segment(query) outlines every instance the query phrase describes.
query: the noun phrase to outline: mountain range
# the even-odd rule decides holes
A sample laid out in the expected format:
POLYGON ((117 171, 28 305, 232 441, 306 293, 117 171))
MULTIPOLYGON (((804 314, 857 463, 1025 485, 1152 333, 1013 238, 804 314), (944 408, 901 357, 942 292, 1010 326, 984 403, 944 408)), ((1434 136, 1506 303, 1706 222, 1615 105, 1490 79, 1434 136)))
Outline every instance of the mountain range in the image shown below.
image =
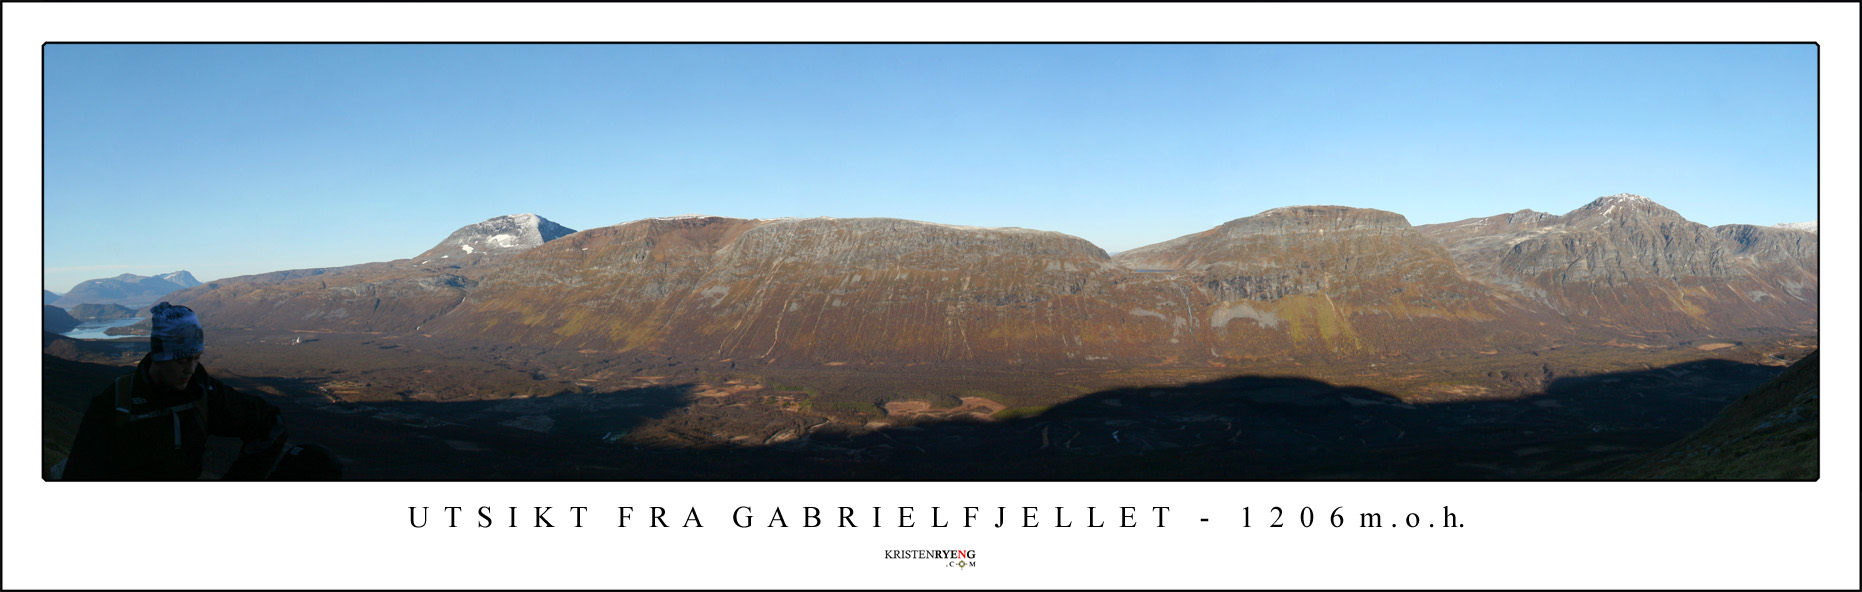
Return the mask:
POLYGON ((1109 256, 1091 242, 1061 233, 1015 228, 976 228, 885 218, 743 219, 698 215, 640 220, 577 232, 532 214, 499 217, 462 228, 425 253, 395 261, 227 278, 175 292, 168 299, 193 307, 209 327, 414 333, 472 342, 615 352, 648 352, 690 359, 770 365, 1075 365, 1099 363, 1218 366, 1255 360, 1372 359, 1456 352, 1527 351, 1578 343, 1641 347, 1789 332, 1815 334, 1818 315, 1818 237, 1813 231, 1745 225, 1704 226, 1639 195, 1602 197, 1563 216, 1529 211, 1414 227, 1400 213, 1336 206, 1281 207, 1179 238, 1109 256))
POLYGON ((82 282, 54 301, 47 303, 68 309, 84 303, 115 304, 134 308, 152 305, 171 292, 200 285, 198 281, 186 270, 155 276, 142 276, 126 273, 110 278, 93 279, 82 282))

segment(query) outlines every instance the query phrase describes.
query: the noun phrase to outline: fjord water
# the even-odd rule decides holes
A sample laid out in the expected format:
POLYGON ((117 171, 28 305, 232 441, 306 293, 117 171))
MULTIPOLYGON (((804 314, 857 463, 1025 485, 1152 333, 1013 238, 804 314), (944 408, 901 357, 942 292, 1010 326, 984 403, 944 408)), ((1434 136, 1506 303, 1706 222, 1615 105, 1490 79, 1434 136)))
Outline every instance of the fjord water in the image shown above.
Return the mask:
POLYGON ((139 317, 135 318, 102 321, 96 321, 80 323, 77 327, 61 335, 76 339, 111 339, 137 337, 144 338, 147 336, 127 335, 109 335, 105 333, 107 329, 132 325, 145 319, 139 317))

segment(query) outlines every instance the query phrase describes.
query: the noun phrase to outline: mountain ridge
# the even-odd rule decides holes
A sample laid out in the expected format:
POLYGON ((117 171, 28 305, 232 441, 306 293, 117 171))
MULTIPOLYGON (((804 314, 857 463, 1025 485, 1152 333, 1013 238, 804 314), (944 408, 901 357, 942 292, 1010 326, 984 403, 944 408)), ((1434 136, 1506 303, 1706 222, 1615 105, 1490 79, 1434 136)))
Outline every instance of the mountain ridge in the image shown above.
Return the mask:
POLYGON ((1165 365, 1211 365, 1315 355, 1347 359, 1453 351, 1528 350, 1575 342, 1645 345, 1723 334, 1816 330, 1816 234, 1748 225, 1706 228, 1643 196, 1604 196, 1561 216, 1527 210, 1436 225, 1411 226, 1401 213, 1341 206, 1290 206, 1232 220, 1208 230, 1111 255, 1085 239, 1052 231, 958 226, 889 218, 743 219, 701 215, 650 218, 566 234, 505 250, 493 244, 511 222, 542 228, 542 217, 503 216, 463 228, 414 259, 234 278, 182 294, 209 323, 268 328, 413 332, 466 341, 661 355, 753 364, 1072 364, 1114 360, 1165 365))
POLYGON ((50 304, 66 308, 88 303, 99 304, 117 304, 133 308, 151 305, 172 292, 201 285, 186 269, 156 276, 143 276, 127 273, 112 277, 87 280, 78 284, 50 304))

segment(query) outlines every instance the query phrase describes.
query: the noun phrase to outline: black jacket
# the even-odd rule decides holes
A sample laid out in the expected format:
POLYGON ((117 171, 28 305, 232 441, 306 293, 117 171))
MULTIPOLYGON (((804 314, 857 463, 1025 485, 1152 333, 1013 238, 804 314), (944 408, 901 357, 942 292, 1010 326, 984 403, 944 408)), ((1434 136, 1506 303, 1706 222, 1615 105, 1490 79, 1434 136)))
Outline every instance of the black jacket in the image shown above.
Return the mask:
POLYGON ((258 397, 240 393, 208 375, 203 367, 196 368, 185 390, 158 390, 149 381, 150 360, 146 355, 133 373, 132 400, 127 414, 117 408, 117 386, 114 380, 93 398, 85 413, 63 473, 64 480, 192 480, 201 478, 207 435, 241 438, 245 443, 238 458, 223 476, 228 480, 264 480, 286 447, 286 435, 279 408, 258 397), (193 403, 179 411, 166 411, 193 403), (206 410, 203 422, 200 406, 206 410))

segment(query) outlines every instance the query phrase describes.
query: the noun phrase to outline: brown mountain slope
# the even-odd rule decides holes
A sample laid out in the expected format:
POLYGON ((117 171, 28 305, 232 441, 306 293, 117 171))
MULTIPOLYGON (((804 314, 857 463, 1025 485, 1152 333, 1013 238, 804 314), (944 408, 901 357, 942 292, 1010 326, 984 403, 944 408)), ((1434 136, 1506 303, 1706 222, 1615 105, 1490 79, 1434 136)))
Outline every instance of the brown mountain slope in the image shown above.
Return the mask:
POLYGON ((1106 272, 1116 273, 1103 251, 1081 239, 1051 232, 960 227, 893 219, 789 219, 764 221, 709 217, 646 220, 584 232, 522 255, 510 266, 491 276, 457 310, 432 324, 435 335, 621 351, 642 348, 685 356, 807 363, 892 363, 1076 359, 1129 342, 1133 349, 1151 337, 1122 335, 1123 313, 1092 294, 1103 292, 1106 272))
POLYGON ((171 294, 170 301, 194 308, 207 327, 243 328, 254 327, 280 330, 324 331, 411 331, 455 306, 471 286, 473 281, 451 270, 418 267, 401 263, 371 263, 351 267, 303 270, 227 278, 171 294))
POLYGON ((647 351, 692 358, 787 364, 1039 364, 1109 361, 1179 364, 1310 354, 1345 356, 1416 353, 1455 348, 1524 347, 1542 340, 1536 334, 1501 331, 1509 325, 1492 321, 1533 312, 1506 309, 1486 287, 1462 277, 1444 248, 1417 233, 1398 214, 1349 208, 1307 207, 1276 210, 1112 259, 1085 240, 1057 233, 1008 228, 973 228, 891 219, 791 219, 763 221, 708 217, 645 220, 581 233, 524 253, 486 276, 460 307, 426 326, 436 336, 604 351, 647 351))
MULTIPOLYGON (((1533 311, 1510 309, 1487 288, 1464 277, 1445 248, 1414 230, 1403 216, 1384 211, 1333 206, 1307 206, 1276 209, 1233 221, 1204 232, 1121 253, 1114 261, 1133 270, 1172 270, 1168 276, 1205 299, 1206 315, 1197 315, 1222 350, 1274 349, 1313 351, 1417 351, 1446 346, 1480 348, 1497 339, 1489 323, 1503 318, 1529 316, 1533 311)), ((1504 339, 1515 346, 1523 343, 1518 335, 1504 339)), ((1538 341, 1528 332, 1521 332, 1527 342, 1538 341)))
POLYGON ((1576 342, 1637 346, 1674 345, 1698 338, 1816 331, 1816 234, 1740 225, 1707 229, 1639 196, 1610 196, 1561 217, 1529 212, 1417 228, 1392 212, 1332 206, 1283 207, 1112 258, 1077 236, 1023 229, 962 227, 885 218, 752 220, 699 216, 643 220, 566 235, 532 215, 501 217, 462 229, 417 259, 232 278, 176 294, 210 325, 300 330, 417 332, 462 341, 610 352, 645 352, 687 359, 782 365, 1075 364, 1094 362, 1201 366, 1310 357, 1338 360, 1529 350, 1576 342))
POLYGON ((170 294, 170 301, 194 308, 206 326, 213 327, 311 331, 411 332, 458 305, 480 278, 514 255, 565 234, 568 230, 531 213, 499 217, 462 228, 418 258, 340 267, 282 271, 223 279, 170 294))
POLYGON ((1645 197, 1625 194, 1604 197, 1560 217, 1528 212, 1418 227, 1422 233, 1443 243, 1471 278, 1493 287, 1498 294, 1548 308, 1593 339, 1674 340, 1778 330, 1814 330, 1818 308, 1817 235, 1805 232, 1741 225, 1710 228, 1693 222, 1645 197))

